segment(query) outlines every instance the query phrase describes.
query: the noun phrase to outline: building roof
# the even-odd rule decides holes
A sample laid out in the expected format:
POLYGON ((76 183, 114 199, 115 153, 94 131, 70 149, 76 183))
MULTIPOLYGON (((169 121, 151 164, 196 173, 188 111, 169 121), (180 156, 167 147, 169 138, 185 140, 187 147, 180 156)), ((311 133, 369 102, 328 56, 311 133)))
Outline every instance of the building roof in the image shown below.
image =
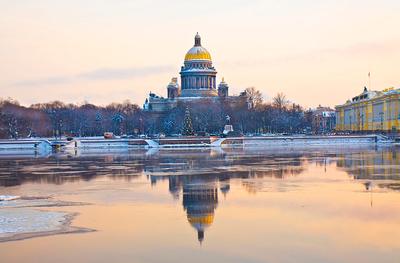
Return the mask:
POLYGON ((193 47, 186 53, 185 58, 185 62, 190 61, 196 60, 200 60, 211 61, 211 56, 209 52, 203 47, 201 45, 201 38, 199 34, 197 33, 195 37, 195 43, 193 47))
POLYGON ((341 105, 337 105, 336 108, 344 107, 350 105, 359 103, 365 101, 377 100, 381 98, 382 97, 389 96, 395 94, 400 94, 400 88, 396 89, 392 87, 385 89, 381 91, 377 91, 369 90, 365 87, 362 93, 357 96, 353 97, 351 100, 347 100, 346 103, 345 103, 341 105))

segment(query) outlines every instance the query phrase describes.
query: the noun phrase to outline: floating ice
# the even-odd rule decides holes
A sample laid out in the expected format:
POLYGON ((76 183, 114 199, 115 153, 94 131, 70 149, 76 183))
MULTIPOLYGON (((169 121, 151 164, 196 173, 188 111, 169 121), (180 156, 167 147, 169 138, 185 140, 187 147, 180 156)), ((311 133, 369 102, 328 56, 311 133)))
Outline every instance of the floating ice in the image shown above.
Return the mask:
POLYGON ((0 195, 0 201, 8 201, 18 199, 20 198, 20 196, 4 195, 0 195))
POLYGON ((21 233, 30 233, 41 232, 54 231, 60 229, 65 221, 66 213, 62 212, 44 211, 36 210, 27 208, 17 209, 11 208, 9 209, 4 209, 0 210, 0 237, 5 237, 21 233))
POLYGON ((52 200, 42 197, 24 197, 4 195, 0 195, 0 201, 3 200, 0 204, 0 243, 2 242, 48 235, 67 233, 89 232, 94 230, 89 229, 79 228, 70 226, 70 223, 75 214, 71 213, 55 211, 47 211, 36 208, 43 207, 82 205, 84 203, 76 203, 52 200))

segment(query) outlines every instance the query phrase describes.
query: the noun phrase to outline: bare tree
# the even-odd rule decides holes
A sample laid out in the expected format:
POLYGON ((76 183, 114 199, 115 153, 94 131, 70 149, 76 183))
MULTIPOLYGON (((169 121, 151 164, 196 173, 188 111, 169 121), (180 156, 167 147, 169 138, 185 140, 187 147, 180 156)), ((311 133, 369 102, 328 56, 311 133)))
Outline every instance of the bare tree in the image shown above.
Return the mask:
POLYGON ((253 108, 258 106, 262 104, 263 100, 261 92, 254 87, 250 87, 245 89, 245 92, 247 96, 250 107, 248 108, 253 108))
POLYGON ((271 103, 264 103, 261 92, 250 86, 239 96, 240 100, 224 100, 204 99, 191 102, 180 101, 176 107, 160 114, 144 111, 137 105, 127 101, 120 103, 112 103, 104 107, 87 103, 79 104, 68 104, 58 101, 37 104, 26 107, 11 99, 0 100, 0 138, 15 138, 20 137, 61 135, 70 136, 100 136, 106 131, 113 131, 117 134, 135 134, 139 133, 156 134, 162 132, 169 134, 177 134, 182 132, 186 107, 189 107, 192 121, 192 126, 195 131, 217 134, 221 132, 226 122, 226 116, 230 115, 230 122, 236 132, 251 133, 280 132, 302 132, 310 126, 309 114, 299 105, 290 105, 284 94, 278 93, 271 103))
POLYGON ((286 97, 283 93, 278 93, 273 99, 273 106, 274 106, 280 110, 286 109, 289 103, 289 102, 286 97))

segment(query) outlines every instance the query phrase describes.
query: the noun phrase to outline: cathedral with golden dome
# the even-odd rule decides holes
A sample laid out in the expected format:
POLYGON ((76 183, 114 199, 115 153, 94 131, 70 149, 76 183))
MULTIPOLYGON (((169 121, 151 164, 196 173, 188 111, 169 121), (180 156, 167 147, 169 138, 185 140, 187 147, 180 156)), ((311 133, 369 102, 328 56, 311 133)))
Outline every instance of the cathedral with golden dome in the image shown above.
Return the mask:
POLYGON ((180 86, 176 77, 174 77, 168 85, 167 88, 167 98, 162 97, 150 92, 143 106, 143 110, 151 112, 164 112, 176 107, 179 101, 188 101, 192 102, 197 100, 206 98, 217 101, 223 99, 232 103, 235 103, 236 101, 246 99, 244 94, 237 96, 228 96, 229 86, 223 79, 217 86, 216 80, 217 72, 212 63, 211 54, 202 46, 200 34, 196 33, 194 40, 194 46, 185 54, 184 63, 180 71, 180 86))

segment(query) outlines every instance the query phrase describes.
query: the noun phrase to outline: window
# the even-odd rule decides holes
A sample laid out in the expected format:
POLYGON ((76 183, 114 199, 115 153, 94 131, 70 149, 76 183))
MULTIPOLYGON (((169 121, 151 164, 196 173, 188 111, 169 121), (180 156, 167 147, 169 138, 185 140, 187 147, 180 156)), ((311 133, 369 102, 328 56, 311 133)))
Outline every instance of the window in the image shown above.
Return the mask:
POLYGON ((379 102, 381 103, 374 104, 373 107, 373 121, 376 122, 380 122, 384 120, 385 116, 384 117, 383 106, 383 102, 379 102))

